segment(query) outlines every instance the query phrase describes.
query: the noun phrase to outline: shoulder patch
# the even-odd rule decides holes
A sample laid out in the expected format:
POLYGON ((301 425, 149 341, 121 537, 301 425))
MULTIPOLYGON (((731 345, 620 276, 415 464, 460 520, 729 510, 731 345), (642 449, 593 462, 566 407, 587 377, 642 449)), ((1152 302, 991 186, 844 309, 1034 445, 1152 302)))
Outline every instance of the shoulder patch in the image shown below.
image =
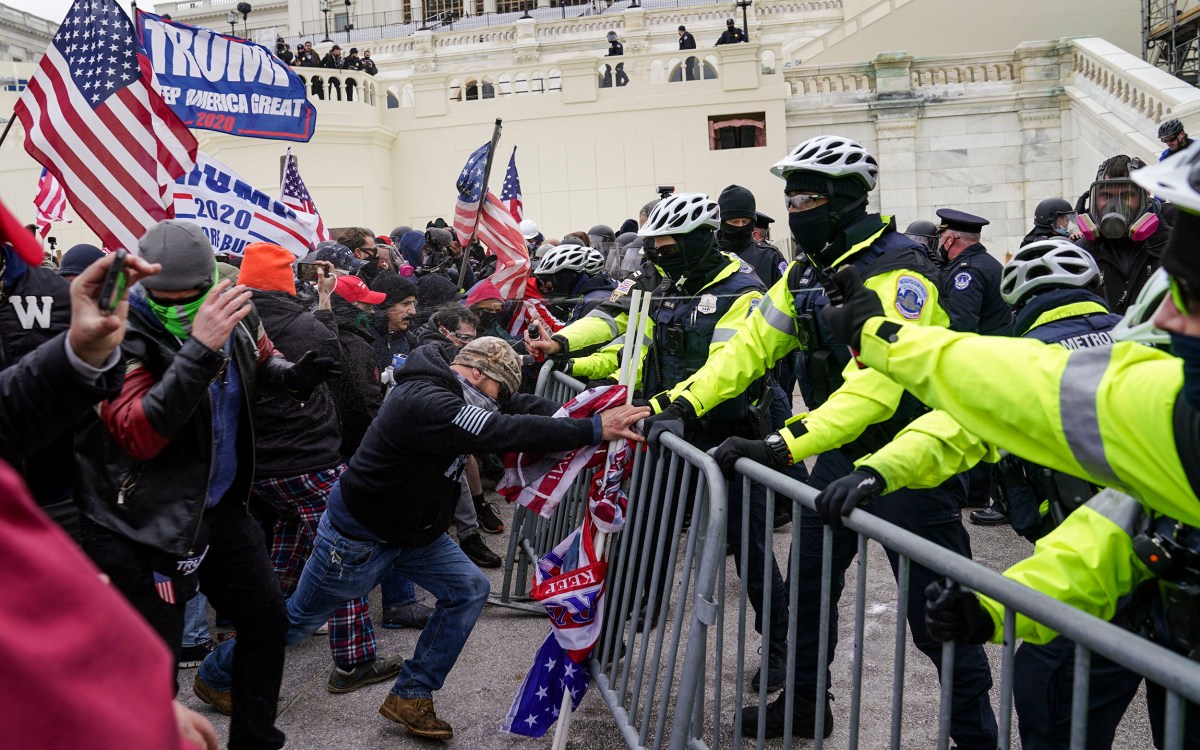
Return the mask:
POLYGON ((961 291, 967 289, 970 285, 973 279, 972 275, 968 272, 964 271, 957 274, 954 278, 954 288, 961 291))
POLYGON ((786 261, 781 260, 778 264, 778 270, 781 275, 785 275, 788 264, 786 261))
POLYGON ((739 273, 748 274, 753 272, 752 267, 748 264, 744 262, 741 262, 738 271, 739 273))
POLYGON ((759 307, 761 303, 763 298, 756 298, 751 300, 747 315, 748 316, 754 312, 759 307))
POLYGON ((615 302, 621 297, 627 295, 629 291, 635 284, 635 279, 632 278, 621 281, 611 293, 609 297, 609 302, 615 302))
POLYGON ((905 274, 898 279, 894 306, 898 313, 907 320, 916 320, 920 318, 924 306, 928 299, 929 294, 924 282, 915 276, 905 274))
POLYGON ((467 404, 463 406, 452 420, 453 424, 475 435, 479 435, 487 422, 490 418, 491 412, 476 406, 467 404))

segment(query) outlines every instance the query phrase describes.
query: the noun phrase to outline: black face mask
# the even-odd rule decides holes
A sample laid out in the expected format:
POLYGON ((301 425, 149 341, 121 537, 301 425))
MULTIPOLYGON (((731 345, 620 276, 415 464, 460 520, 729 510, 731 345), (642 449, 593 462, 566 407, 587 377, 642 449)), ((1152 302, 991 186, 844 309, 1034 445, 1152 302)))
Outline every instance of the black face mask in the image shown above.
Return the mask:
POLYGON ((788 213, 788 223, 794 239, 801 250, 811 258, 819 258, 822 251, 829 242, 830 206, 826 204, 806 211, 788 213))
POLYGON ((489 328, 497 322, 498 318, 497 314, 492 312, 486 312, 482 311, 478 313, 479 323, 479 329, 484 330, 489 328))
POLYGON ((722 227, 718 238, 722 248, 736 248, 744 246, 752 237, 754 229, 753 222, 742 226, 735 226, 728 223, 722 223, 722 227))
POLYGON ((656 253, 653 254, 653 259, 655 263, 663 272, 667 276, 677 281, 686 274, 688 264, 684 250, 681 248, 670 256, 663 256, 656 253))

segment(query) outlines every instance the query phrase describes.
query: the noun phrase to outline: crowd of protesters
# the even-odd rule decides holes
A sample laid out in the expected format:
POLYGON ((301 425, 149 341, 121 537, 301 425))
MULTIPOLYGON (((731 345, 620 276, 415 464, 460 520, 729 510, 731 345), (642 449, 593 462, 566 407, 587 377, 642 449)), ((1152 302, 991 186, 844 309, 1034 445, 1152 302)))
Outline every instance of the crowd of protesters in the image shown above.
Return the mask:
MULTIPOLYGON (((987 219, 949 208, 900 232, 894 217, 867 212, 880 166, 864 148, 846 138, 824 136, 799 144, 772 171, 784 180, 788 225, 799 252, 790 264, 769 241, 770 224, 749 189, 730 184, 718 197, 682 192, 642 205, 634 218, 547 238, 532 219, 519 222, 530 260, 525 276, 497 284, 497 257, 476 241, 466 247, 441 218, 421 229, 344 227, 301 259, 271 243, 250 244, 240 256, 219 256, 197 226, 172 219, 151 228, 128 263, 128 298, 108 311, 99 291, 114 258, 87 244, 70 248, 57 270, 40 266, 27 236, 13 237, 3 249, 0 370, 0 453, 23 477, 34 500, 107 577, 107 590, 69 541, 29 506, 20 487, 2 516, 45 537, 46 565, 33 564, 17 593, 44 584, 139 625, 123 664, 102 670, 115 691, 139 679, 148 722, 134 730, 118 716, 95 718, 100 732, 172 736, 158 746, 216 746, 211 724, 169 699, 179 670, 198 666, 191 688, 212 709, 230 715, 230 748, 278 748, 286 739, 274 722, 287 645, 327 628, 333 664, 326 686, 334 694, 393 679, 380 713, 417 736, 449 741, 454 731, 432 702, 465 645, 489 595, 485 569, 502 564, 484 538, 506 531, 501 512, 487 498, 510 452, 560 450, 671 432, 713 452, 724 471, 748 457, 822 489, 817 508, 798 519, 809 550, 832 524, 842 571, 854 555, 853 535, 842 538, 841 517, 862 506, 968 558, 971 551, 958 512, 974 498, 981 523, 1009 523, 1026 538, 1088 547, 1077 520, 1105 512, 1047 488, 1037 465, 1015 459, 979 470, 1000 455, 951 419, 983 434, 996 426, 971 422, 970 409, 914 376, 912 386, 857 367, 848 348, 900 346, 920 327, 949 328, 947 347, 980 333, 999 350, 1013 337, 1039 339, 1065 352, 1113 344, 1109 332, 1125 325, 1136 343, 1172 343, 1188 357, 1194 270, 1166 245, 1171 223, 1195 221, 1145 190, 1137 161, 1121 155, 1105 160, 1079 206, 1051 197, 1038 206, 1032 233, 1004 266, 980 244, 987 219), (584 419, 552 418, 559 405, 532 394, 538 369, 547 357, 588 386, 614 382, 634 288, 655 294, 635 404, 584 419), (381 588, 383 627, 421 629, 412 657, 378 654, 367 595, 381 588), (1179 308, 1171 339, 1151 323, 1164 296, 1179 308), (236 638, 216 644, 211 619, 236 628, 236 638), (832 307, 822 289, 833 283, 846 302, 832 307), (1172 290, 1158 264, 1174 259, 1172 290), (796 391, 809 411, 792 416, 796 391), (73 444, 74 472, 61 470, 73 444)), ((813 736, 821 713, 826 737, 833 728, 830 696, 815 701, 817 629, 798 627, 793 671, 788 664, 788 617, 814 620, 820 560, 804 559, 796 612, 761 529, 791 522, 787 514, 767 520, 762 487, 730 494, 730 547, 748 588, 768 658, 751 687, 781 690, 792 671, 795 696, 742 712, 746 734, 813 736), (759 541, 745 552, 731 539, 744 533, 759 541), (770 623, 757 615, 771 601, 770 623)), ((996 637, 997 604, 948 588, 915 563, 908 609, 915 643, 940 669, 941 641, 957 641, 951 732, 959 747, 995 747, 990 668, 978 644, 996 637)), ((1032 697, 1041 678, 1068 663, 1074 646, 1041 631, 1020 630, 1029 641, 1016 689, 1022 736, 1029 747, 1059 747, 1065 720, 1032 697)), ((56 731, 31 707, 17 727, 22 746, 55 746, 56 731)), ((1091 694, 1130 701, 1138 683, 1105 664, 1121 685, 1091 694)), ((50 641, 58 631, 19 623, 4 639, 50 641)), ((664 591, 641 591, 644 621, 655 620, 664 591)), ((1063 465, 1017 441, 1019 455, 1063 471, 1063 465)), ((35 705, 55 675, 45 674, 22 697, 35 705)), ((0 558, 21 557, 20 541, 0 545, 0 558)), ((1082 492, 1137 482, 1093 480, 1082 492)), ((19 676, 38 671, 32 657, 16 661, 19 676)), ((293 64, 316 57, 302 46, 293 64)))

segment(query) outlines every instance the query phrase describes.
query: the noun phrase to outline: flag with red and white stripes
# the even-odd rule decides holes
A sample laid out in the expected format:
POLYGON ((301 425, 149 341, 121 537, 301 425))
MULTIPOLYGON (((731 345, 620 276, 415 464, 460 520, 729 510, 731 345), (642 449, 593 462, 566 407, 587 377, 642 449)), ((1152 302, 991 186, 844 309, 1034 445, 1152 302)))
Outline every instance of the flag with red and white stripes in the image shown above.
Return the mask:
POLYGON ((152 573, 155 590, 163 601, 169 604, 176 604, 176 599, 173 579, 154 571, 152 573))
POLYGON ((137 46, 131 21, 115 0, 75 0, 14 110, 26 132, 25 150, 62 184, 76 213, 109 249, 137 250, 137 241, 151 225, 172 216, 172 182, 191 168, 198 145, 194 137, 153 87, 153 74, 148 61, 137 46))
POLYGON ((484 169, 491 146, 490 141, 477 149, 468 159, 456 183, 458 192, 453 225, 464 247, 473 235, 498 259, 496 270, 490 278, 496 286, 504 299, 519 299, 523 293, 530 263, 526 244, 515 219, 508 209, 484 183, 484 169))
POLYGON ((39 235, 43 240, 48 235, 52 222, 69 222, 65 215, 67 203, 67 197, 62 185, 43 167, 38 183, 37 193, 34 200, 36 215, 36 223, 39 228, 39 235))
POLYGON ((285 156, 283 174, 281 182, 281 202, 290 207, 305 213, 315 215, 317 222, 315 231, 311 241, 314 245, 324 241, 332 239, 298 170, 298 166, 289 146, 285 156))

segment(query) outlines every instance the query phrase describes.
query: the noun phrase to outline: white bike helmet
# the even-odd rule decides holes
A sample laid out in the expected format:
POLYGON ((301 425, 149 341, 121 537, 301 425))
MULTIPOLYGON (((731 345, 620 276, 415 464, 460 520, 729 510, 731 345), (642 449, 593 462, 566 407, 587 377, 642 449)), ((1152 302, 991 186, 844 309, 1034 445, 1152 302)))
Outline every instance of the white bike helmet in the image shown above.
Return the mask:
POLYGON ((1132 171, 1129 178, 1156 197, 1170 202, 1179 208, 1193 214, 1200 214, 1200 149, 1188 148, 1155 165, 1132 171))
POLYGON ((1051 238, 1033 242, 1021 248, 1003 268, 1000 289, 1002 298, 1010 305, 1016 305, 1031 294, 1043 288, 1085 287, 1100 278, 1101 272, 1096 262, 1089 253, 1065 238, 1051 238))
POLYGON ((783 159, 776 163, 770 170, 776 176, 786 179, 788 173, 801 170, 823 174, 833 178, 852 176, 858 177, 869 191, 875 188, 879 169, 876 159, 858 143, 850 139, 839 136, 826 135, 812 138, 799 144, 783 159))
MULTIPOLYGON (((586 248, 576 243, 562 243, 548 251, 540 260, 534 273, 537 276, 550 276, 560 271, 587 272, 586 268, 595 261, 590 258, 590 248, 586 248)), ((600 267, 603 268, 603 256, 600 260, 600 267)))
POLYGON ((595 248, 586 248, 587 252, 587 256, 583 270, 584 273, 593 276, 603 272, 606 265, 606 257, 602 252, 595 248))
POLYGON ((1149 279, 1143 287, 1135 301, 1127 308, 1125 315, 1111 331, 1111 335, 1114 341, 1131 341, 1161 348, 1169 347, 1170 341, 1169 334, 1153 325, 1153 320, 1169 291, 1168 275, 1165 269, 1159 268, 1149 279))
POLYGON ((677 193, 659 201, 650 214, 645 224, 638 233, 641 237, 650 237, 685 234, 701 227, 708 227, 714 230, 720 229, 720 211, 717 202, 702 193, 677 193))

